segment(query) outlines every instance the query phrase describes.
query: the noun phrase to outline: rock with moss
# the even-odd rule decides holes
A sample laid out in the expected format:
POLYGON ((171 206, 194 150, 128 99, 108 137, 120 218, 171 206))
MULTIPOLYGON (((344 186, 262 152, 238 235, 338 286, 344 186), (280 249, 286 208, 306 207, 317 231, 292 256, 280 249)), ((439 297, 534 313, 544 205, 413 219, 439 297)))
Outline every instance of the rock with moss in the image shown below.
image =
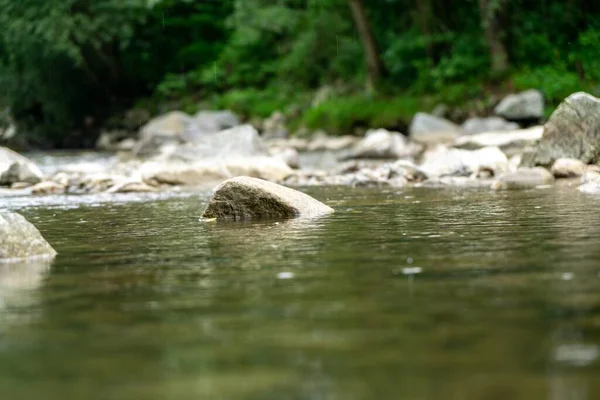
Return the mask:
POLYGON ((18 213, 10 212, 0 212, 0 263, 34 257, 54 257, 57 253, 52 247, 42 236, 38 229, 18 213))
POLYGON ((301 192, 270 182, 255 178, 241 176, 225 181, 217 187, 203 214, 203 218, 210 219, 254 220, 259 219, 281 219, 318 216, 333 212, 333 209, 313 198, 301 192))
POLYGON ((557 160, 563 158, 577 159, 587 164, 595 163, 600 161, 600 99, 583 92, 578 92, 565 99, 553 113, 544 127, 544 133, 536 149, 536 153, 533 161, 534 165, 550 166, 557 160))

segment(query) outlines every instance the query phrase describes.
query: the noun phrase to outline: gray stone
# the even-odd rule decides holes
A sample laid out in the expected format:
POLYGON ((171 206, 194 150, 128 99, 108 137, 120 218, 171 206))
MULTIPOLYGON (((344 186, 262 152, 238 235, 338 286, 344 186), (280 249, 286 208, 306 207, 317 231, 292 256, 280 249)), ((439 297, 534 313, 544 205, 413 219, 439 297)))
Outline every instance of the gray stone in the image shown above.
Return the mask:
POLYGON ((287 148, 273 147, 269 149, 270 155, 281 160, 287 164, 291 168, 296 169, 300 167, 299 152, 294 148, 287 148))
POLYGON ((166 145, 176 145, 186 143, 195 143, 202 140, 208 134, 213 134, 240 125, 239 119, 231 111, 201 111, 192 117, 185 113, 178 111, 173 111, 155 118, 146 123, 140 130, 140 140, 134 151, 135 154, 141 156, 151 156, 161 152, 161 148, 166 145))
POLYGON ((445 104, 439 104, 432 110, 431 114, 436 117, 441 118, 446 118, 450 111, 450 108, 445 104))
MULTIPOLYGON (((329 136, 322 132, 317 132, 304 149, 298 148, 298 150, 317 151, 339 151, 351 148, 357 144, 360 140, 358 137, 349 135, 341 136, 329 136)), ((298 141, 303 139, 294 139, 298 141)))
POLYGON ((38 184, 32 187, 32 194, 37 195, 42 195, 61 194, 66 192, 67 187, 66 183, 65 185, 58 183, 54 181, 45 181, 38 184))
POLYGON ((513 131, 497 132, 490 132, 463 136, 456 139, 454 143, 454 147, 466 149, 478 149, 484 147, 497 146, 507 154, 512 155, 522 152, 524 148, 536 144, 541 138, 543 134, 543 126, 537 126, 526 129, 521 129, 513 131))
POLYGON ((508 159, 504 153, 497 147, 488 147, 473 151, 458 149, 449 149, 442 146, 436 149, 433 149, 425 153, 423 163, 420 168, 431 178, 447 176, 467 176, 476 175, 485 170, 495 177, 509 171, 509 164, 508 159))
POLYGON ((244 157, 267 156, 269 155, 268 149, 260 137, 256 129, 250 125, 242 125, 215 133, 205 134, 193 143, 188 143, 184 145, 177 147, 174 152, 169 155, 168 159, 174 161, 194 161, 203 160, 211 158, 227 158, 244 157))
POLYGON ((9 212, 0 212, 0 262, 4 262, 18 260, 33 257, 54 257, 57 253, 42 236, 40 232, 20 214, 9 212))
POLYGON ((0 185, 8 186, 17 183, 22 183, 36 184, 42 181, 43 175, 39 168, 31 162, 18 161, 11 164, 9 168, 0 175, 0 185))
POLYGON ((588 194, 600 194, 600 168, 597 166, 590 166, 585 172, 582 177, 578 189, 580 192, 588 194))
POLYGON ((262 127, 262 136, 265 138, 284 138, 288 137, 289 133, 286 127, 286 119, 283 113, 279 111, 275 111, 272 115, 263 122, 262 127))
POLYGON ((517 94, 513 94, 506 97, 495 107, 494 112, 495 114, 512 121, 516 120, 539 119, 543 118, 544 108, 544 100, 543 95, 539 90, 531 89, 517 94))
POLYGON ((551 173, 557 178, 566 178, 579 177, 583 175, 586 171, 587 165, 581 161, 576 159, 561 158, 561 159, 556 160, 551 169, 551 173))
POLYGON ((228 159, 220 159, 216 158, 196 161, 197 162, 147 162, 140 167, 143 180, 150 185, 155 184, 194 186, 201 186, 212 185, 220 181, 237 176, 245 175, 277 182, 282 181, 294 171, 282 160, 272 156, 259 156, 255 157, 244 157, 228 159))
POLYGON ((496 190, 503 189, 516 189, 536 187, 550 184, 554 182, 554 177, 549 171, 541 167, 537 167, 535 168, 519 168, 517 171, 507 174, 493 183, 492 188, 496 190))
POLYGON ((222 110, 218 111, 200 111, 194 115, 192 122, 183 133, 183 139, 190 142, 194 142, 201 138, 206 134, 214 133, 233 128, 241 124, 240 120, 233 112, 226 110, 222 110))
POLYGON ((545 125, 543 136, 537 147, 534 163, 537 165, 550 166, 559 158, 568 158, 577 159, 587 164, 595 163, 600 161, 600 99, 583 92, 579 92, 571 95, 561 103, 551 116, 545 125))
POLYGON ((425 113, 419 112, 414 117, 409 128, 409 134, 410 138, 418 142, 429 144, 436 143, 448 143, 454 141, 457 137, 462 135, 465 133, 461 127, 445 119, 441 118, 425 113))
POLYGON ((203 218, 232 219, 236 220, 253 219, 309 217, 332 213, 333 209, 303 193, 280 185, 254 178, 241 176, 225 181, 216 188, 203 214, 203 218))
POLYGON ((364 139, 357 143, 352 153, 348 158, 363 159, 389 159, 408 158, 416 156, 423 151, 423 146, 419 144, 413 143, 401 134, 396 132, 391 132, 384 129, 369 130, 364 139))
POLYGON ((519 129, 519 125, 514 122, 510 122, 500 117, 489 117, 485 118, 475 117, 467 120, 462 124, 462 128, 466 133, 471 134, 478 134, 488 132, 498 132, 515 130, 519 129))
POLYGON ((8 170, 11 165, 16 162, 33 164, 34 163, 27 158, 5 147, 0 147, 0 174, 8 170))

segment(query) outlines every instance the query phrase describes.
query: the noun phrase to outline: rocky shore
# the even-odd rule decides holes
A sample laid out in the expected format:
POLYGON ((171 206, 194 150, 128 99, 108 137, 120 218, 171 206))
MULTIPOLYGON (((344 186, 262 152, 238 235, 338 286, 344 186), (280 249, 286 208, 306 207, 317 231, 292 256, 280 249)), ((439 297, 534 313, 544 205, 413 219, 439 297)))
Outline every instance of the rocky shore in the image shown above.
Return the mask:
POLYGON ((43 171, 31 160, 6 148, 0 148, 0 196, 100 193, 148 192, 187 187, 211 188, 222 181, 238 176, 251 176, 294 187, 321 185, 341 185, 355 187, 404 187, 408 186, 482 188, 497 190, 552 185, 556 179, 576 179, 581 192, 600 193, 600 173, 596 163, 600 162, 600 100, 586 93, 576 93, 568 97, 542 126, 543 98, 538 91, 526 91, 506 98, 496 106, 495 116, 472 118, 459 125, 433 114, 417 113, 407 132, 394 132, 383 129, 368 130, 363 137, 352 136, 332 137, 320 132, 307 138, 289 136, 284 119, 277 113, 257 127, 240 121, 236 115, 228 111, 202 111, 193 116, 175 111, 151 119, 134 135, 107 131, 98 141, 99 149, 116 152, 106 165, 65 165, 49 173, 43 171))

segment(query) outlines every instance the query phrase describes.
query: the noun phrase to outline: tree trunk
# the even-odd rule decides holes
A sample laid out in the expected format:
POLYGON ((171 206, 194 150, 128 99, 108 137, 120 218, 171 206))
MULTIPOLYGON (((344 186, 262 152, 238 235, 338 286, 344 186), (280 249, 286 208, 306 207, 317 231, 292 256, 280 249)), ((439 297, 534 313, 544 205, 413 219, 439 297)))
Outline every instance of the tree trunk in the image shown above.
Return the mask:
POLYGON ((492 72, 497 73, 503 72, 507 70, 509 66, 507 49, 502 41, 501 33, 502 35, 501 26, 499 20, 499 12, 502 5, 502 0, 479 0, 479 5, 482 25, 487 43, 489 48, 492 72))
POLYGON ((433 67, 435 63, 434 52, 431 34, 430 21, 431 17, 431 5, 429 0, 417 0, 417 9, 418 15, 420 28, 425 40, 425 44, 428 58, 429 67, 433 67))
POLYGON ((385 73, 385 68, 380 56, 379 49, 364 7, 363 0, 348 0, 356 26, 358 30, 363 47, 367 69, 368 76, 367 83, 367 89, 372 92, 376 87, 385 73))

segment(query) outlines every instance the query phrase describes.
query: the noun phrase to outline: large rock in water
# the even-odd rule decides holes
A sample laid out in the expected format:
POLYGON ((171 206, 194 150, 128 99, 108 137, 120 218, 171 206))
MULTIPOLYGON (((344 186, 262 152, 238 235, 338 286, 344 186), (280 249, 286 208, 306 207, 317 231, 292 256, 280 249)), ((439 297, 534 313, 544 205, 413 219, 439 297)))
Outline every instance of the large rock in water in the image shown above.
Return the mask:
POLYGON ((443 118, 437 117, 423 112, 419 112, 414 117, 409 127, 409 134, 410 138, 418 142, 426 144, 441 143, 450 143, 458 137, 465 134, 461 127, 443 118))
POLYGON ((20 214, 9 212, 0 212, 0 262, 12 261, 32 257, 54 257, 57 253, 42 236, 40 232, 20 214))
POLYGON ((544 102, 543 95, 539 90, 531 89, 517 94, 513 94, 506 97, 494 108, 494 113, 508 120, 514 121, 523 120, 529 120, 533 119, 538 120, 543 117, 544 107, 544 102))
POLYGON ((587 164, 600 162, 600 99, 583 92, 578 92, 565 99, 553 113, 544 127, 544 133, 537 147, 533 161, 534 165, 550 166, 557 160, 561 158, 577 159, 587 164))
POLYGON ((308 217, 321 215, 333 212, 333 209, 305 194, 295 190, 276 184, 259 179, 248 177, 237 177, 226 181, 217 187, 203 214, 203 218, 232 219, 236 220, 253 219, 284 218, 308 217))

